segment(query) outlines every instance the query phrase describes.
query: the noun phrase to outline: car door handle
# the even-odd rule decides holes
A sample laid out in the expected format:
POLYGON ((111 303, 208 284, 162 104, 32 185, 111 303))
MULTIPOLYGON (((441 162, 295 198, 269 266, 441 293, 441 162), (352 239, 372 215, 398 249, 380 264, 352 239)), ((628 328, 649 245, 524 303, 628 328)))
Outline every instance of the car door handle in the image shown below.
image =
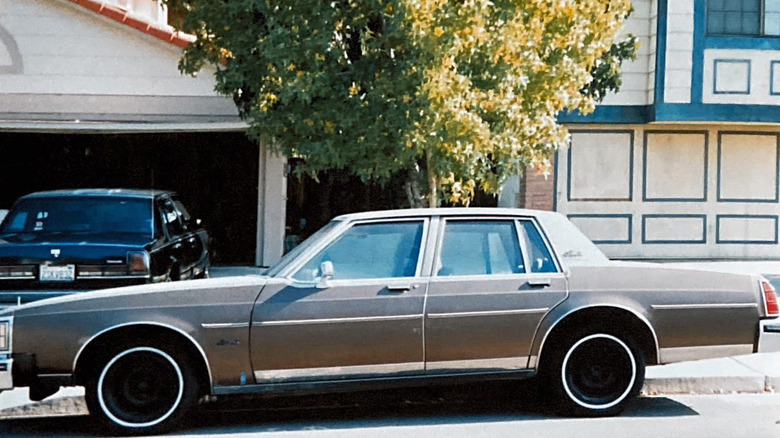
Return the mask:
POLYGON ((411 290, 413 286, 411 285, 405 284, 407 285, 388 285, 387 288, 389 292, 396 293, 403 293, 407 292, 411 290))
POLYGON ((547 287, 551 285, 551 279, 547 278, 542 278, 540 279, 532 279, 528 280, 528 285, 532 287, 547 287))

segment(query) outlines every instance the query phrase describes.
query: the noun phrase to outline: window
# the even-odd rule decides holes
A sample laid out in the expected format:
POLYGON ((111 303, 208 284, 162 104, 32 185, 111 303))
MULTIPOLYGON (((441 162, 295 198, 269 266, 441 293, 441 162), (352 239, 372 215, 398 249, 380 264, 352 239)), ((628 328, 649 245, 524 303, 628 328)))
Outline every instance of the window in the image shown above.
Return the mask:
POLYGON ((712 35, 737 35, 760 36, 780 36, 780 0, 707 0, 707 34, 712 35))
POLYGON ((438 276, 463 275, 479 275, 516 274, 525 272, 522 255, 515 225, 513 221, 448 221, 445 228, 437 272, 438 276))
POLYGON ((320 267, 323 262, 330 261, 334 266, 334 280, 409 277, 414 277, 416 273, 423 232, 423 221, 408 222, 361 224, 351 227, 339 238, 314 257, 293 275, 294 279, 302 281, 314 281, 320 278, 320 267))
POLYGON ((557 272, 557 270, 551 254, 548 249, 539 231, 533 222, 529 220, 524 220, 520 222, 520 227, 523 243, 527 253, 529 264, 529 271, 533 273, 544 273, 557 272))

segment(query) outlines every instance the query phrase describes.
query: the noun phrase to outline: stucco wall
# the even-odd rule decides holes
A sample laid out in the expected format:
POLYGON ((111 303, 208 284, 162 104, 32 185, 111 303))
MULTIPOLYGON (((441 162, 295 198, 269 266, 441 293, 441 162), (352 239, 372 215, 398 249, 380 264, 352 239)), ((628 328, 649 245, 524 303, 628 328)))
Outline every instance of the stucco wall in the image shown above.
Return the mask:
POLYGON ((778 239, 780 208, 780 135, 775 127, 713 126, 646 125, 642 126, 600 126, 574 130, 570 147, 558 153, 556 209, 566 214, 612 258, 779 258, 780 252, 778 239))
POLYGON ((177 67, 180 49, 73 4, 58 0, 0 0, 0 111, 5 119, 34 120, 68 119, 91 120, 187 120, 194 121, 237 120, 237 112, 231 100, 215 94, 212 72, 204 72, 195 78, 181 75, 177 67))

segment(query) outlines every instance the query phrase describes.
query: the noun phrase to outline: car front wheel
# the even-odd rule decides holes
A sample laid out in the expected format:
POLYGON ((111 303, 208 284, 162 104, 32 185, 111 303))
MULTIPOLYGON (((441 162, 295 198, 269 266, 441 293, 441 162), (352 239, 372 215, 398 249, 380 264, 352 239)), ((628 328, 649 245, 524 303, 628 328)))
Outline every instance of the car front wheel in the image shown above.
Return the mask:
POLYGON ((193 373, 187 365, 186 355, 173 350, 168 350, 152 345, 139 345, 115 351, 103 363, 94 379, 87 385, 86 398, 90 413, 115 432, 126 434, 153 434, 165 432, 180 423, 187 411, 195 405, 198 395, 198 385, 193 373))
POLYGON ((607 332, 585 332, 562 344, 562 348, 557 349, 553 362, 553 371, 548 374, 548 382, 552 387, 559 412, 581 416, 604 416, 615 415, 623 411, 629 402, 638 395, 644 382, 645 362, 641 351, 634 346, 630 340, 607 332))

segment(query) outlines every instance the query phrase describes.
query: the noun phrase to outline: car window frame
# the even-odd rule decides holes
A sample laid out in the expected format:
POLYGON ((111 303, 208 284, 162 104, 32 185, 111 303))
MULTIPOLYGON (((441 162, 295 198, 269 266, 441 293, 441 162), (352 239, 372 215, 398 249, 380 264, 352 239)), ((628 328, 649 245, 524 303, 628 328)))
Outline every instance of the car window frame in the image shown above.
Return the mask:
MULTIPOLYGON (((520 234, 522 232, 521 227, 522 229, 521 221, 527 221, 533 224, 541 237, 544 245, 551 257, 556 270, 553 272, 527 272, 527 274, 540 275, 555 274, 564 272, 562 265, 558 259, 557 255, 552 246, 543 227, 541 225, 534 217, 524 217, 515 219, 519 239, 522 248, 525 245, 520 234)), ((530 251, 524 250, 523 255, 526 259, 529 252, 530 251)), ((530 260, 525 260, 526 266, 530 266, 530 260)))
POLYGON ((377 282, 387 282, 419 280, 423 275, 423 269, 427 238, 430 228, 431 217, 410 217, 408 218, 387 218, 358 220, 346 222, 343 226, 337 228, 323 238, 323 241, 309 248, 307 252, 299 255, 298 261, 286 267, 278 275, 293 284, 309 286, 313 284, 318 284, 320 280, 303 281, 292 277, 296 273, 326 248, 339 239, 354 226, 376 224, 392 224, 414 222, 422 222, 423 225, 414 276, 406 277, 385 277, 354 279, 332 279, 328 281, 331 286, 358 284, 371 284, 377 282))
POLYGON ((552 247, 544 230, 536 219, 531 216, 448 216, 441 216, 438 225, 437 236, 429 275, 431 279, 437 279, 438 281, 464 278, 476 278, 483 279, 492 278, 496 279, 503 278, 515 278, 523 276, 548 276, 562 274, 563 270, 555 252, 552 247), (485 274, 449 275, 438 275, 441 252, 443 246, 445 233, 448 222, 469 222, 512 222, 517 236, 517 242, 525 268, 525 272, 519 273, 485 274), (534 225, 541 236, 545 246, 551 255, 556 271, 544 273, 540 272, 529 272, 528 250, 525 245, 521 236, 521 220, 528 220, 534 225))

